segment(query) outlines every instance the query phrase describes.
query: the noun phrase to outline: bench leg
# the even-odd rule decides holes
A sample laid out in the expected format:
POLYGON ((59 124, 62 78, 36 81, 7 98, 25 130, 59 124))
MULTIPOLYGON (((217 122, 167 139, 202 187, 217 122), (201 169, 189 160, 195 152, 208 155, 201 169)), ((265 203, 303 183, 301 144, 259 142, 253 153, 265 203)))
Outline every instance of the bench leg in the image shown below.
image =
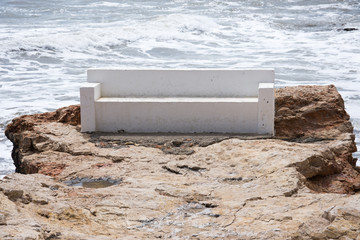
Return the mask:
POLYGON ((260 83, 259 86, 259 91, 258 100, 259 98, 258 107, 258 134, 267 134, 274 135, 274 115, 275 111, 274 100, 274 84, 272 83, 260 83))
POLYGON ((96 131, 96 125, 95 106, 95 102, 100 96, 101 84, 99 83, 85 83, 80 89, 80 101, 81 123, 81 132, 92 132, 96 131))

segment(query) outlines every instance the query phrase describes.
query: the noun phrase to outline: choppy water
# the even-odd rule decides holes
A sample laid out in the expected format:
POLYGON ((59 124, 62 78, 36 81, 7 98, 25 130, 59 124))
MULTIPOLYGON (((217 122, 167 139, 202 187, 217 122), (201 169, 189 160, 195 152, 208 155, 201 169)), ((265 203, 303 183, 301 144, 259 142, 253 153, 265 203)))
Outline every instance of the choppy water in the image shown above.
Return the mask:
POLYGON ((307 84, 335 84, 345 99, 347 110, 350 114, 356 131, 358 147, 360 136, 360 31, 344 31, 353 28, 360 28, 360 2, 356 0, 215 0, 118 0, 99 1, 95 0, 0 0, 0 176, 14 171, 10 154, 12 146, 4 135, 4 128, 13 118, 21 115, 48 111, 79 102, 79 85, 86 80, 85 70, 90 67, 153 68, 226 68, 249 67, 274 67, 276 71, 276 86, 307 84))

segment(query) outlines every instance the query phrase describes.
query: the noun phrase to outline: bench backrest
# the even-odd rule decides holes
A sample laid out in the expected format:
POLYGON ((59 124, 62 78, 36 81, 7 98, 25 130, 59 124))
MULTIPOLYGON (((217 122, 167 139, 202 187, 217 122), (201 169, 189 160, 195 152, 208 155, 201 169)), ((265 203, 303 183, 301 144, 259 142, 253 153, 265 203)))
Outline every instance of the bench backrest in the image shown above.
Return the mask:
POLYGON ((209 69, 185 70, 159 70, 132 70, 110 69, 89 69, 87 73, 88 77, 88 82, 97 83, 101 83, 101 96, 106 97, 257 97, 258 91, 259 83, 274 83, 274 69, 244 70, 209 69))

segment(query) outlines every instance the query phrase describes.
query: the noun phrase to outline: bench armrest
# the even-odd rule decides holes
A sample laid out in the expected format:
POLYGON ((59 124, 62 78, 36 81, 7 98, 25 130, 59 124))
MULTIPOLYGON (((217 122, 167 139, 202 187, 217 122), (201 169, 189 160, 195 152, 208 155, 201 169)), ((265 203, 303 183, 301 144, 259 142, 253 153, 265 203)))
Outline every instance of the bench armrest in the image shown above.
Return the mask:
POLYGON ((96 131, 96 124, 95 105, 95 101, 101 97, 101 84, 99 83, 85 83, 81 86, 80 91, 80 102, 81 106, 80 110, 81 114, 81 132, 91 132, 96 131))
POLYGON ((275 107, 274 88, 274 83, 259 83, 258 104, 258 133, 261 134, 267 134, 274 135, 274 123, 275 107))

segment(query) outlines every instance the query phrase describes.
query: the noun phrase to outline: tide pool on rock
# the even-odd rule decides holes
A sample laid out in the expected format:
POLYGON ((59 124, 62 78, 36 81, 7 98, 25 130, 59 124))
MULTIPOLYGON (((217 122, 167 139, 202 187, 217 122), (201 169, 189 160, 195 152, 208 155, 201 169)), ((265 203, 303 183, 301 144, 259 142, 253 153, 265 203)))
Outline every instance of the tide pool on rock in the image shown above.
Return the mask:
POLYGON ((90 178, 75 178, 65 181, 64 183, 69 186, 73 186, 89 188, 103 188, 115 185, 115 184, 119 184, 122 180, 123 179, 116 179, 116 180, 109 178, 103 178, 105 177, 96 179, 90 178))

